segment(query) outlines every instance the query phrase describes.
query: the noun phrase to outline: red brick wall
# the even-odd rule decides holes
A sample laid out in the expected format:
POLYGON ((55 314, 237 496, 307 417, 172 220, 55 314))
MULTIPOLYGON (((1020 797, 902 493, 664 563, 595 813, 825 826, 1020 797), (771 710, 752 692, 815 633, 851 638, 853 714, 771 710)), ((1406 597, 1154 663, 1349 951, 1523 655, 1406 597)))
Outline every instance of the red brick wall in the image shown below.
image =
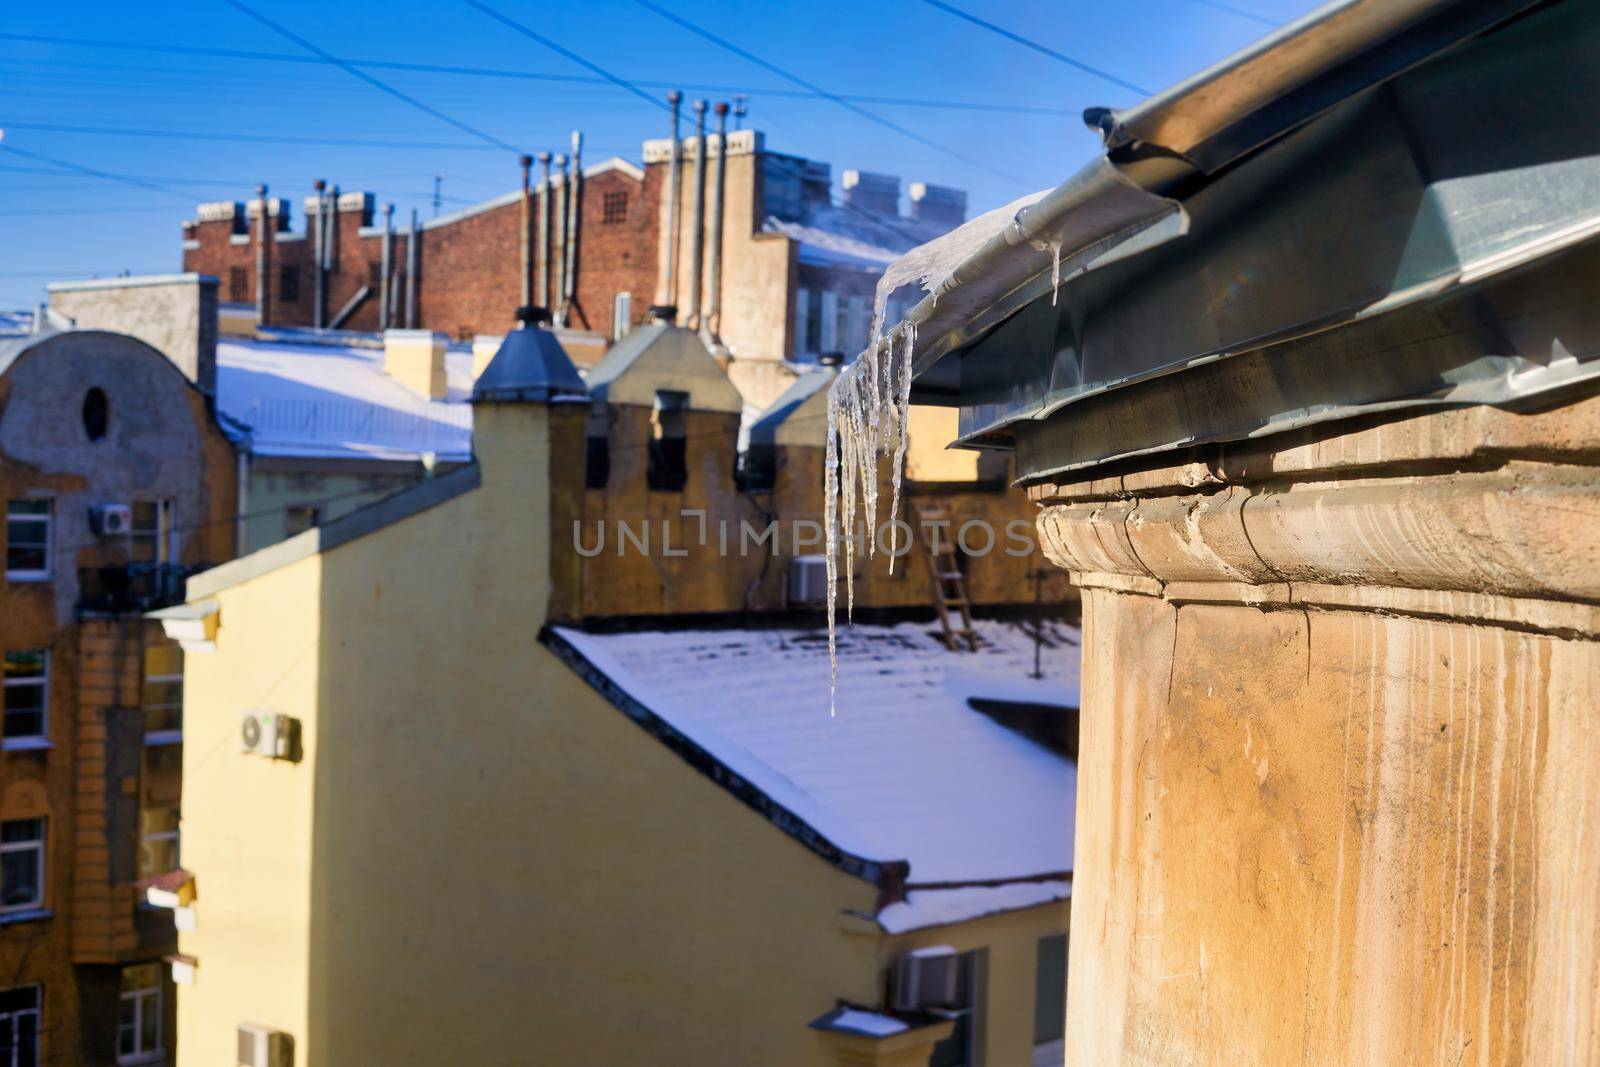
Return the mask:
MULTIPOLYGON (((419 233, 417 295, 419 325, 455 337, 503 333, 512 327, 521 292, 520 204, 515 201, 419 233)), ((655 288, 660 168, 650 168, 643 183, 618 169, 605 172, 583 182, 576 295, 570 325, 611 335, 614 294, 630 291, 633 322, 644 322, 655 288), (620 220, 604 221, 607 193, 625 196, 626 207, 620 220)), ((311 326, 315 287, 312 240, 275 241, 270 277, 270 324, 311 326), (299 267, 298 300, 281 300, 280 271, 285 265, 299 267)), ((231 244, 232 223, 223 221, 185 225, 185 237, 198 241, 199 247, 183 251, 183 268, 220 277, 222 301, 232 301, 231 270, 246 271, 245 303, 255 302, 255 243, 231 244)), ((381 237, 359 235, 360 213, 347 211, 338 217, 333 267, 328 278, 327 316, 330 321, 371 277, 372 265, 381 262, 381 237)), ((392 254, 395 273, 401 277, 391 324, 403 325, 407 219, 397 218, 392 254)), ((361 330, 377 330, 379 301, 376 288, 343 326, 361 330)), ((538 194, 533 197, 533 236, 537 244, 538 194)), ((550 286, 555 287, 554 261, 550 286)))

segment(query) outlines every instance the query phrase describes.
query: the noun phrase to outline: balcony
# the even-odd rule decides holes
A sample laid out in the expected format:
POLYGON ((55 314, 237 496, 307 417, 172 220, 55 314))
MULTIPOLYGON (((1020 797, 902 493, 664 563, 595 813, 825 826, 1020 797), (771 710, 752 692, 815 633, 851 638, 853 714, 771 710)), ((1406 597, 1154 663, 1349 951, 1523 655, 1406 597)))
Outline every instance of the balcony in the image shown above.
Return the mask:
POLYGON ((183 602, 186 576, 202 568, 162 562, 129 562, 78 569, 80 595, 78 603, 79 612, 114 614, 140 613, 183 602))

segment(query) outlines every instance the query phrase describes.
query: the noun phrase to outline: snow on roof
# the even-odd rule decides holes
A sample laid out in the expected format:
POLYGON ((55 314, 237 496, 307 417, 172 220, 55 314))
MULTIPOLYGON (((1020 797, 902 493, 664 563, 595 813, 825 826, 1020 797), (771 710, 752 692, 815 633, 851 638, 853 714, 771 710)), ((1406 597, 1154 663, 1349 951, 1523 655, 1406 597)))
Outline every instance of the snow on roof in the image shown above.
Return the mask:
POLYGON ((856 625, 839 631, 837 717, 829 718, 827 640, 821 628, 698 630, 594 634, 558 627, 556 635, 624 692, 841 849, 876 862, 909 861, 908 884, 1021 879, 1071 870, 1076 769, 1070 761, 1001 726, 967 704, 975 696, 1076 708, 1078 700, 1078 632, 1066 624, 1046 624, 1045 678, 1032 679, 1034 640, 1019 624, 979 619, 980 652, 948 652, 932 624, 856 625))
POLYGON ((383 371, 384 352, 370 348, 229 339, 218 343, 217 401, 220 412, 250 428, 251 450, 255 455, 417 461, 429 452, 447 463, 471 459, 472 412, 468 400, 471 389, 471 352, 452 350, 445 355, 449 395, 443 400, 427 400, 395 381, 383 371))
POLYGON ((809 1024, 816 1029, 858 1034, 874 1037, 886 1037, 905 1032, 911 1028, 907 1022, 886 1014, 849 1007, 839 1007, 809 1024))
POLYGON ((1018 882, 995 886, 980 886, 908 891, 905 900, 888 905, 878 913, 877 922, 886 933, 895 934, 972 919, 985 915, 1018 909, 1071 898, 1071 882, 1058 879, 1048 879, 1031 882, 1018 882))
POLYGON ((798 258, 801 263, 827 267, 880 271, 911 249, 942 234, 948 227, 910 219, 877 217, 860 210, 849 210, 830 206, 813 209, 804 222, 786 220, 770 215, 763 223, 763 232, 784 234, 799 243, 798 258))
POLYGON ((34 313, 29 311, 0 311, 0 335, 28 334, 33 332, 34 313))

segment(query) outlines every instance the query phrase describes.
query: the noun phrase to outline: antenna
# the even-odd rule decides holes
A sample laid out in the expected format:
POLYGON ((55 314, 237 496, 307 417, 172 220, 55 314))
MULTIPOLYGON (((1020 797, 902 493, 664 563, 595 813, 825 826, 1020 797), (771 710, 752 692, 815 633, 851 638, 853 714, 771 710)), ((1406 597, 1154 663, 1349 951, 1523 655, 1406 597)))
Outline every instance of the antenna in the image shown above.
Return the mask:
POLYGON ((733 98, 733 114, 735 121, 735 130, 742 130, 742 122, 748 111, 749 96, 745 94, 736 94, 733 98))
POLYGON ((436 219, 440 213, 442 197, 442 182, 445 176, 442 172, 435 174, 433 178, 434 184, 433 200, 432 204, 433 208, 433 215, 436 219))

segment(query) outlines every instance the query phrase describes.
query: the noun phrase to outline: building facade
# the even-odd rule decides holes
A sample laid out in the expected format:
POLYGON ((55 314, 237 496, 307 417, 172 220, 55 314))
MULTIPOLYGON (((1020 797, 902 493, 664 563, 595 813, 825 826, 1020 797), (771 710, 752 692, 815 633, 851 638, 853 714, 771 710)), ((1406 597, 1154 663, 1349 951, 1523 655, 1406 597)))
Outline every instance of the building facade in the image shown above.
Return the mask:
MULTIPOLYGON (((234 1055, 240 1029, 267 1035, 298 1064, 398 1058, 441 1046, 462 1061, 626 1062, 638 1059, 795 1065, 1022 1062, 1059 1039, 1071 852, 1072 757, 976 709, 970 701, 992 693, 1013 713, 1066 722, 1074 678, 1027 676, 1030 634, 993 623, 982 656, 955 656, 918 626, 863 629, 844 651, 839 719, 829 719, 826 644, 816 627, 687 629, 719 590, 620 595, 611 618, 634 602, 634 625, 589 628, 570 586, 570 526, 587 481, 590 391, 545 330, 514 332, 475 384, 474 462, 359 512, 223 566, 191 581, 189 604, 159 613, 169 625, 204 627, 185 657, 190 746, 223 754, 184 767, 194 927, 181 935, 180 1062, 207 1064, 234 1055), (842 736, 848 728, 862 760, 881 768, 876 792, 832 772, 842 736), (896 677, 881 670, 882 648, 917 648, 920 666, 896 677), (902 971, 927 965, 949 978, 943 991, 918 993, 902 971), (907 706, 906 694, 938 691, 938 707, 907 706), (947 787, 924 788, 930 768, 947 787), (901 745, 922 758, 893 760, 901 745)), ((664 323, 641 329, 617 362, 590 375, 609 405, 651 413, 657 482, 683 456, 670 448, 673 410, 729 418, 733 391, 693 332, 664 323), (678 409, 656 403, 649 363, 676 366, 675 382, 706 394, 678 409)), ((611 464, 610 477, 649 481, 651 463, 611 464)))
MULTIPOLYGON (((176 1010, 164 958, 177 947, 171 915, 143 908, 142 881, 178 868, 183 738, 181 655, 143 611, 181 599, 187 574, 233 557, 236 453, 214 417, 205 381, 211 356, 202 343, 172 358, 131 336, 83 328, 0 341, 0 497, 5 503, 3 583, 0 587, 0 652, 4 658, 4 721, 0 752, 0 1045, 15 1063, 73 1066, 171 1062, 176 1010)), ((178 285, 192 300, 204 287, 178 285)))

